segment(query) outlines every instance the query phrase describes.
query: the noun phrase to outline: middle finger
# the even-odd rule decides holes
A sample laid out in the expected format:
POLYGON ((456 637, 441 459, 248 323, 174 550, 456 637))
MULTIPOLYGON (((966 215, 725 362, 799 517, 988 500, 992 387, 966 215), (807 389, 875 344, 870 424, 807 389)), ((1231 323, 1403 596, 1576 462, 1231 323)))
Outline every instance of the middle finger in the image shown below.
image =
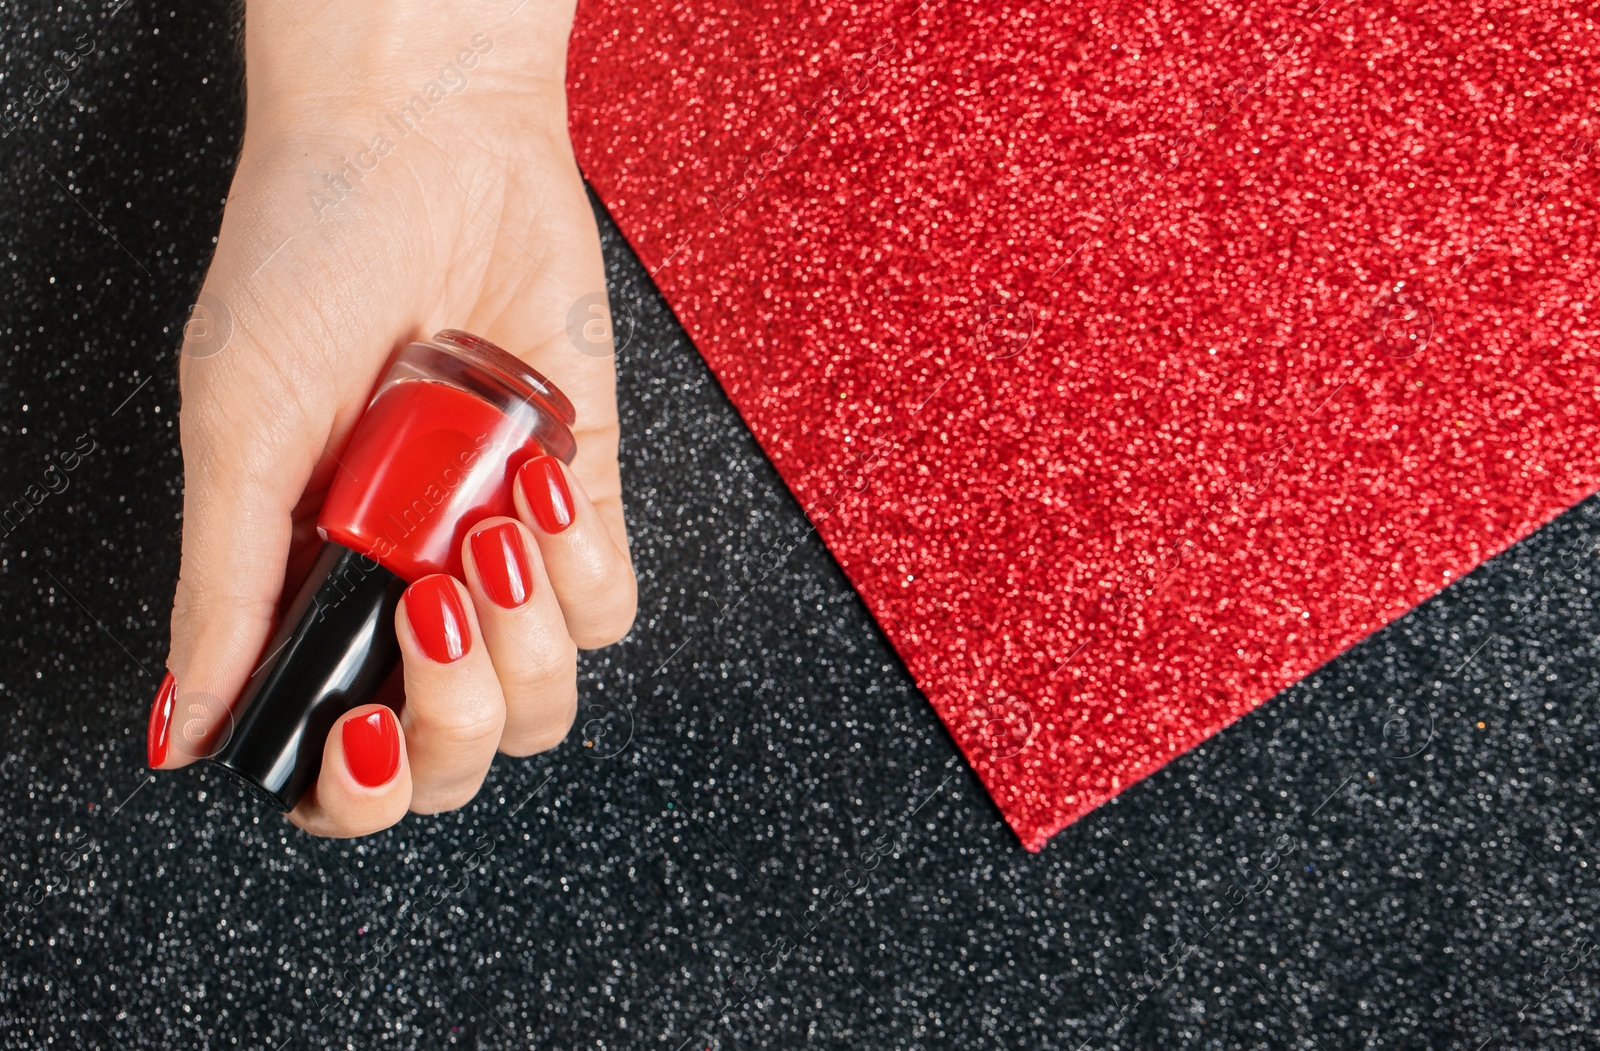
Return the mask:
POLYGON ((405 592, 396 615, 396 632, 402 649, 406 699, 402 719, 413 776, 412 811, 430 813, 461 807, 476 794, 497 750, 506 718, 505 698, 487 648, 480 642, 478 622, 462 584, 444 573, 416 580, 405 592))

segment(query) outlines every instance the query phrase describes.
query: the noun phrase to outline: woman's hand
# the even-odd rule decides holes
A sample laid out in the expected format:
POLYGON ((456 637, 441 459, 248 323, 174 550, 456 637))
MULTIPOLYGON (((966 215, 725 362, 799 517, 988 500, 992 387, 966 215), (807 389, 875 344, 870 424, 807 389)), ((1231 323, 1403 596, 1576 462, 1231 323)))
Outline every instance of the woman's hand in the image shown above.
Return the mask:
POLYGON ((344 716, 329 735, 318 784, 289 817, 316 835, 353 836, 382 829, 405 814, 458 808, 475 794, 497 749, 519 756, 554 747, 570 728, 576 709, 576 650, 614 642, 628 631, 637 605, 620 493, 613 363, 604 325, 569 337, 568 316, 604 318, 604 275, 596 228, 567 137, 563 75, 572 4, 530 0, 334 5, 303 0, 250 0, 246 18, 248 108, 245 137, 216 252, 182 350, 180 427, 185 476, 182 558, 167 666, 176 687, 164 689, 151 714, 150 763, 171 769, 215 752, 231 723, 226 711, 261 660, 286 584, 296 584, 318 547, 314 521, 344 444, 390 354, 405 342, 451 326, 472 331, 514 352, 557 383, 577 407, 577 456, 569 470, 546 458, 523 469, 514 494, 519 518, 485 521, 465 542, 466 581, 430 577, 411 585, 397 617, 407 699, 399 721, 372 704, 344 716))

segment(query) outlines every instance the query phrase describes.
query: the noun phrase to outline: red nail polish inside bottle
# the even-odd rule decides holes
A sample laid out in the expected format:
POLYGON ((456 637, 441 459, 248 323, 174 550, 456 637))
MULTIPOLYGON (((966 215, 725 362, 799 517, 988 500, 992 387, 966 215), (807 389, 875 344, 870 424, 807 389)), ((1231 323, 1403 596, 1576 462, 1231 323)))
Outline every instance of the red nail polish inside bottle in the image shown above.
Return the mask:
POLYGON ((285 613, 264 665, 248 681, 214 762, 238 774, 284 810, 292 809, 319 774, 325 738, 340 715, 373 699, 400 659, 393 626, 394 610, 407 584, 435 572, 463 576, 460 554, 467 530, 486 517, 514 514, 511 483, 520 464, 547 454, 569 463, 575 452, 573 407, 563 394, 540 374, 490 342, 458 330, 444 330, 430 340, 410 343, 396 356, 341 456, 317 524, 325 543, 315 566, 285 613))

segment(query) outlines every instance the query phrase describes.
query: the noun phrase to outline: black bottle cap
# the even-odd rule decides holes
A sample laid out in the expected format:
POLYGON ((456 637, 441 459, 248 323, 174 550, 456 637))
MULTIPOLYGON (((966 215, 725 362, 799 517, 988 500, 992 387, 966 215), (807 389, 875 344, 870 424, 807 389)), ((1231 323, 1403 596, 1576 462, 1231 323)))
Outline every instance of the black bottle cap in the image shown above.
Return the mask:
POLYGON ((326 737, 339 716, 373 699, 400 659, 393 615, 407 583, 369 557, 328 541, 293 602, 286 608, 279 630, 267 648, 268 659, 246 684, 220 747, 210 760, 240 777, 276 807, 286 812, 294 807, 319 776, 326 737))

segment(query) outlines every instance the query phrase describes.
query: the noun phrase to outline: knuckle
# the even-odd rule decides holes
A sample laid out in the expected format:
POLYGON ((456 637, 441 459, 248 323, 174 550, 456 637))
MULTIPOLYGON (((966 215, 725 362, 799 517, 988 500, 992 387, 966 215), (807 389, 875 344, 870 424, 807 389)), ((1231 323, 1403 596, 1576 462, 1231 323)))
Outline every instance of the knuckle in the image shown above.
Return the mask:
POLYGON ((179 440, 187 471, 206 477, 215 476, 227 456, 231 431, 225 425, 225 409, 220 398, 209 394, 195 396, 185 394, 179 417, 179 440))
POLYGON ((423 725, 417 729, 432 743, 456 749, 470 749, 474 746, 490 745, 498 741, 504 728, 505 712, 503 705, 485 700, 465 701, 454 695, 450 697, 433 698, 433 703, 417 704, 419 720, 423 725))
POLYGON ((430 786, 424 788, 419 786, 414 792, 411 810, 419 814, 429 814, 455 810, 467 805, 476 797, 482 783, 482 778, 472 781, 430 786))
POLYGON ((213 670, 219 665, 252 667, 253 647, 257 645, 276 613, 276 596, 261 594, 243 594, 230 589, 199 571, 199 566, 191 560, 191 564, 180 572, 168 621, 172 661, 186 666, 197 657, 213 670))
POLYGON ((569 638, 546 645, 531 645, 500 678, 508 706, 518 706, 547 703, 549 696, 575 691, 578 646, 569 638))
POLYGON ((501 743, 500 751, 512 757, 525 757, 549 751, 561 744, 569 735, 576 719, 577 705, 575 686, 570 697, 555 712, 548 712, 528 721, 527 725, 509 729, 501 743))
POLYGON ((631 631, 636 614, 636 602, 630 601, 625 604, 613 603, 593 611, 589 617, 584 618, 580 629, 574 632, 578 648, 587 650, 600 648, 611 645, 625 638, 631 631))
POLYGON ((399 818, 386 818, 380 821, 359 821, 335 818, 327 827, 320 829, 315 833, 323 838, 340 839, 353 839, 373 834, 395 823, 399 818))
POLYGON ((596 649, 618 642, 630 632, 637 613, 637 581, 630 567, 625 565, 619 570, 614 570, 597 577, 593 585, 580 590, 579 594, 587 596, 574 611, 576 615, 570 618, 574 640, 579 649, 596 649))
POLYGON ((173 621, 177 621, 216 614, 230 619, 240 617, 254 622, 275 615, 278 596, 258 591, 242 592, 204 571, 210 567, 200 565, 198 553, 191 550, 188 565, 180 564, 180 574, 174 592, 173 621))
POLYGON ((372 834, 399 822, 403 812, 359 819, 353 816, 325 810, 310 816, 297 810, 283 816, 287 822, 316 837, 327 839, 352 839, 372 834))
POLYGON ((287 437, 280 422, 263 418, 252 411, 242 411, 236 400, 209 393, 196 398, 186 399, 180 414, 180 444, 187 474, 205 488, 235 493, 273 478, 283 470, 283 449, 287 437))

